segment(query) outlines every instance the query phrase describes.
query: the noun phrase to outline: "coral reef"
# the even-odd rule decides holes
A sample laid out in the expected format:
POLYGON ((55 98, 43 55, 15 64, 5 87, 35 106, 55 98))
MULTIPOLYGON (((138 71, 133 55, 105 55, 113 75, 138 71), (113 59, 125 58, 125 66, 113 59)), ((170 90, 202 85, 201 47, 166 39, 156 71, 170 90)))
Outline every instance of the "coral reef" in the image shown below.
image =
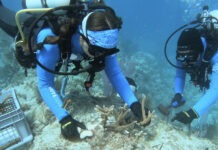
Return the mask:
POLYGON ((113 105, 109 107, 104 107, 106 106, 101 107, 98 105, 97 104, 95 110, 101 113, 101 115, 103 127, 109 130, 119 132, 126 130, 132 127, 137 124, 138 125, 143 126, 150 122, 152 117, 152 112, 149 111, 147 117, 145 113, 145 108, 144 104, 145 104, 146 97, 143 93, 142 106, 142 114, 143 120, 137 123, 136 119, 134 116, 131 112, 131 111, 125 103, 123 107, 120 107, 117 111, 114 107, 114 105, 113 105), (112 118, 116 121, 113 123, 110 122, 113 122, 114 121, 108 119, 112 115, 115 118, 112 118), (108 122, 109 122, 111 123, 109 125, 108 122))
MULTIPOLYGON (((9 64, 1 68, 2 75, 0 79, 1 87, 6 88, 15 88, 19 101, 31 128, 34 138, 32 142, 20 148, 20 150, 57 149, 71 149, 78 150, 83 149, 92 150, 110 150, 114 149, 121 150, 142 150, 146 149, 161 150, 179 149, 183 150, 192 149, 197 149, 201 150, 205 149, 218 150, 217 135, 217 121, 214 121, 218 113, 217 109, 213 109, 208 118, 211 118, 205 128, 197 128, 191 127, 191 132, 183 125, 179 125, 170 123, 157 111, 149 113, 147 118, 143 113, 144 121, 138 124, 132 118, 131 112, 124 104, 120 97, 116 96, 115 94, 108 97, 104 95, 103 86, 104 80, 100 74, 97 74, 94 84, 91 90, 91 95, 86 92, 83 86, 84 81, 87 75, 73 76, 69 76, 66 92, 67 97, 64 101, 64 106, 71 114, 77 120, 85 123, 87 130, 81 130, 81 141, 67 141, 61 136, 60 129, 60 125, 42 100, 38 92, 36 75, 35 70, 28 70, 28 76, 24 77, 24 72, 14 60, 10 62, 3 60, 9 64), (151 118, 152 120, 149 126, 144 127, 143 124, 146 124, 151 118), (201 134, 199 129, 205 132, 204 136, 199 137, 201 134), (213 130, 214 135, 209 138, 213 130)), ((125 75, 129 75, 134 78, 138 86, 138 92, 135 94, 145 93, 146 97, 142 95, 140 99, 142 99, 142 104, 151 107, 154 111, 160 102, 166 103, 170 101, 172 94, 172 87, 174 70, 169 68, 162 62, 156 61, 157 57, 143 51, 139 51, 130 56, 119 54, 119 60, 123 62, 122 65, 125 75), (166 66, 160 68, 162 65, 166 66)), ((196 99, 201 94, 187 82, 187 88, 192 89, 184 94, 191 99, 196 99)), ((7 51, 5 58, 9 59, 14 58, 11 52, 7 51)), ((191 100, 187 102, 187 107, 195 101, 191 100)), ((1 44, 4 48, 6 42, 2 40, 1 44)), ((60 89, 60 81, 56 86, 60 89)), ((172 113, 176 113, 176 110, 172 110, 172 113)))
MULTIPOLYGON (((37 83, 35 74, 30 72, 28 78, 23 77, 22 82, 18 82, 17 85, 10 85, 15 88, 17 95, 29 123, 34 136, 34 140, 20 149, 30 149, 34 150, 41 149, 90 149, 100 150, 105 149, 120 149, 118 150, 131 149, 141 150, 144 149, 185 149, 207 149, 216 150, 218 147, 210 141, 206 139, 196 137, 194 134, 190 134, 181 127, 177 128, 160 118, 156 112, 152 112, 152 120, 149 126, 146 127, 137 125, 122 128, 122 132, 117 132, 110 130, 105 130, 105 128, 108 124, 102 122, 101 113, 95 111, 96 105, 102 106, 102 112, 103 110, 107 117, 116 108, 117 110, 121 109, 120 115, 116 115, 118 120, 122 120, 123 116, 129 111, 126 106, 122 107, 123 103, 121 99, 115 95, 109 98, 102 96, 101 92, 98 92, 95 96, 91 96, 85 92, 83 87, 77 89, 72 88, 76 86, 69 86, 66 91, 69 97, 68 103, 66 107, 77 120, 85 123, 88 131, 82 131, 85 135, 83 140, 77 141, 68 141, 63 138, 60 133, 60 126, 58 122, 46 106, 42 101, 40 95, 36 92, 37 88, 36 87, 37 83)), ((116 119, 114 118, 109 124, 116 124, 116 119)), ((76 78, 77 82, 82 82, 83 78, 76 78)), ((99 85, 95 90, 101 91, 101 86, 99 85)), ((142 95, 142 99, 146 100, 146 97, 142 95)), ((71 85, 71 80, 67 83, 71 85)), ((112 118, 108 118, 109 121, 112 118)), ((122 127, 123 124, 120 122, 122 127)))

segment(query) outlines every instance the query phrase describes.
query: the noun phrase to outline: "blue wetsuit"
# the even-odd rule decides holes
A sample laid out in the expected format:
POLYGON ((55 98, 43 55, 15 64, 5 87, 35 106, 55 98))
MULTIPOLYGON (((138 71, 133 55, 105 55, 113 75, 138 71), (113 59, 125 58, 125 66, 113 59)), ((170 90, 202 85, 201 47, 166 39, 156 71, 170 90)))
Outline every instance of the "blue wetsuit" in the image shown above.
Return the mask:
MULTIPOLYGON (((43 69, 39 66, 37 66, 38 87, 41 95, 44 101, 58 120, 60 120, 69 114, 68 113, 64 108, 62 108, 63 103, 58 93, 55 89, 54 84, 54 74, 50 73, 43 69)), ((129 85, 118 64, 115 53, 114 55, 107 56, 105 59, 105 69, 104 69, 111 83, 116 91, 127 104, 129 106, 134 102, 138 101, 137 100, 129 85)), ((44 44, 43 48, 37 52, 37 59, 45 66, 50 69, 54 69, 56 64, 59 59, 60 55, 59 48, 57 44, 44 44)), ((76 34, 72 36, 72 53, 83 55, 84 54, 82 49, 79 43, 79 34, 76 34)), ((44 28, 46 29, 41 30, 37 37, 37 42, 43 42, 44 39, 48 36, 55 36, 55 34, 48 28, 44 28)))
MULTIPOLYGON (((212 66, 212 72, 210 80, 210 86, 208 90, 206 92, 198 101, 193 107, 193 110, 200 116, 201 116, 215 103, 218 99, 218 61, 218 52, 216 52, 214 56, 212 58, 210 62, 212 66)), ((184 70, 178 69, 176 71, 175 83, 174 87, 175 93, 181 93, 182 95, 185 85, 185 79, 186 73, 184 70)), ((204 48, 205 50, 207 45, 205 38, 202 38, 202 42, 204 46, 204 48)))

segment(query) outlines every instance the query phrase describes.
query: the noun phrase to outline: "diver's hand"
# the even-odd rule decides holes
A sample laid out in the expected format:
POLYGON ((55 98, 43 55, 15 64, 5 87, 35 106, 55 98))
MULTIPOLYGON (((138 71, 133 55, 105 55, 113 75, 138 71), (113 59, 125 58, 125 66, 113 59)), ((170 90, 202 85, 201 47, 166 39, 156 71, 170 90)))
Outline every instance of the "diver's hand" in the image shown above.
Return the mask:
MULTIPOLYGON (((142 110, 142 106, 140 102, 135 102, 131 104, 130 108, 136 118, 138 122, 143 121, 142 110)), ((145 113, 146 117, 147 117, 149 113, 149 109, 147 108, 145 108, 145 113)), ((150 124, 151 120, 149 122, 145 124, 145 126, 150 124)))
POLYGON ((185 100, 181 94, 180 93, 176 93, 174 97, 171 102, 171 106, 175 108, 182 106, 185 102, 185 100))
POLYGON ((81 136, 80 135, 78 131, 77 127, 79 127, 83 129, 86 129, 85 125, 82 123, 81 123, 74 119, 69 115, 65 117, 60 121, 61 127, 61 133, 63 136, 65 138, 69 140, 73 139, 77 139, 81 136))
POLYGON ((190 124, 193 120, 193 119, 198 118, 198 116, 196 112, 192 109, 187 110, 189 111, 182 111, 176 114, 171 120, 172 122, 176 120, 182 123, 186 124, 190 124))

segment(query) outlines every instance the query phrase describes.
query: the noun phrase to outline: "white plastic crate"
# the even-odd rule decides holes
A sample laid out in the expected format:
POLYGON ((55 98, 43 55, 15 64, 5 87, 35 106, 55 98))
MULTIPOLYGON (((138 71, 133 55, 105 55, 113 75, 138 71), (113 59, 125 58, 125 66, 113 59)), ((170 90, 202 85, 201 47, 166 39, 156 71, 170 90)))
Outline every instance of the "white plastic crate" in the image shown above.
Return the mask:
POLYGON ((0 150, 7 149, 14 149, 26 143, 30 142, 33 138, 32 134, 23 112, 20 107, 19 102, 16 96, 15 90, 14 89, 10 89, 2 92, 0 96, 0 150))

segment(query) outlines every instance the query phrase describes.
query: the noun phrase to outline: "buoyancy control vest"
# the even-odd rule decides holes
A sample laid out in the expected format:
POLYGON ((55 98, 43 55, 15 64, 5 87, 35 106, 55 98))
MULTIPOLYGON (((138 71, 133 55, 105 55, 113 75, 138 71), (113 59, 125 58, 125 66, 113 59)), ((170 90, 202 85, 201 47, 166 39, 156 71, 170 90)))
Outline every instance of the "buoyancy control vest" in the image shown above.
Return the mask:
MULTIPOLYGON (((115 14, 115 12, 110 7, 99 5, 94 6, 83 5, 75 5, 64 6, 53 8, 40 9, 36 10, 37 9, 29 10, 29 9, 18 12, 16 17, 19 31, 20 31, 16 39, 15 55, 17 59, 21 66, 23 66, 26 70, 29 68, 35 68, 36 64, 37 64, 41 67, 47 71, 55 74, 64 75, 76 75, 83 72, 89 72, 89 80, 84 83, 87 91, 91 85, 94 79, 95 73, 103 69, 104 67, 104 58, 107 56, 118 52, 119 50, 115 48, 110 50, 102 50, 101 48, 101 53, 93 59, 89 60, 89 65, 84 67, 80 63, 80 61, 68 61, 71 53, 71 39, 72 35, 76 32, 78 26, 86 14, 97 9, 104 9, 111 12, 115 14), (43 44, 58 44, 61 53, 60 55, 61 57, 59 65, 57 65, 56 70, 51 70, 42 65, 36 58, 35 52, 42 48, 43 44), (45 38, 45 40, 41 43, 36 43, 36 37, 40 30, 45 27, 50 27, 57 36, 53 37, 49 36, 45 38), (74 69, 70 71, 66 72, 59 72, 59 69, 62 64, 64 58, 65 62, 74 64, 74 69), (27 12, 29 16, 27 18, 22 24, 19 22, 19 15, 24 12, 27 12)), ((93 47, 97 50, 98 50, 98 47, 93 47)))
MULTIPOLYGON (((209 88, 209 85, 210 81, 208 76, 211 72, 212 65, 211 67, 210 61, 218 49, 218 21, 218 11, 217 9, 216 13, 212 13, 213 11, 210 14, 208 11, 208 6, 204 6, 203 8, 203 12, 197 16, 197 19, 176 29, 167 39, 165 43, 164 50, 164 54, 169 64, 178 69, 182 69, 189 73, 191 78, 191 81, 196 85, 200 87, 200 89, 204 91, 204 90, 209 88), (177 33, 182 30, 184 31, 188 28, 197 30, 200 34, 200 36, 205 38, 207 44, 206 47, 204 54, 199 66, 197 65, 194 66, 190 68, 189 66, 183 66, 172 63, 172 62, 169 58, 167 52, 167 46, 171 38, 177 33)), ((180 60, 183 61, 188 57, 184 57, 185 59, 181 58, 180 60)), ((179 61, 178 58, 177 61, 179 61)))

